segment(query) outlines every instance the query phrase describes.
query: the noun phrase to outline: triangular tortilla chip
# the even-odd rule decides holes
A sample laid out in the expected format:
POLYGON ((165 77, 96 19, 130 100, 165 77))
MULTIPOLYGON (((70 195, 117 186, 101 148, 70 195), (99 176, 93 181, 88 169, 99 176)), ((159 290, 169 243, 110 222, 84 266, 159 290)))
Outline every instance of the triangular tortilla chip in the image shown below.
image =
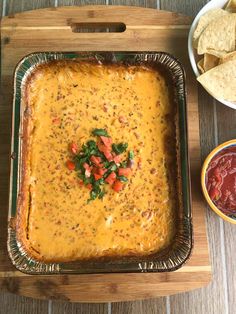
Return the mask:
POLYGON ((224 16, 219 19, 213 20, 205 29, 202 33, 199 39, 198 46, 198 54, 204 54, 210 49, 230 52, 235 50, 235 30, 236 20, 234 14, 229 14, 224 16))
POLYGON ((211 49, 207 49, 207 53, 215 56, 219 58, 222 58, 227 54, 229 53, 225 51, 220 51, 211 49))
POLYGON ((230 11, 228 12, 236 13, 236 0, 229 0, 226 6, 225 10, 230 11))
POLYGON ((225 63, 221 64, 199 76, 197 79, 205 89, 217 99, 223 99, 229 101, 236 101, 236 58, 235 60, 229 61, 225 63))
POLYGON ((234 51, 225 55, 221 58, 220 59, 219 64, 221 64, 229 61, 232 60, 236 59, 236 51, 234 51))
POLYGON ((194 32, 193 37, 194 46, 197 48, 196 43, 199 37, 203 31, 208 25, 211 22, 216 19, 228 14, 225 10, 217 8, 218 9, 214 9, 207 12, 202 16, 200 18, 196 28, 194 32))
POLYGON ((213 68, 218 65, 219 61, 219 58, 211 54, 205 53, 204 56, 204 61, 203 66, 205 71, 207 71, 213 68))

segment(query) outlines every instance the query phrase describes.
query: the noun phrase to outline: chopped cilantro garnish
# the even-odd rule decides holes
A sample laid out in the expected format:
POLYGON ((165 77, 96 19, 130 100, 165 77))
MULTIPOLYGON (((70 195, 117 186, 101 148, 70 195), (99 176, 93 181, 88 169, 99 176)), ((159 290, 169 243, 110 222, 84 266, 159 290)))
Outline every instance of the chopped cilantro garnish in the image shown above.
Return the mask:
POLYGON ((108 134, 106 130, 104 129, 94 129, 92 132, 93 135, 96 136, 103 136, 108 137, 108 134))
POLYGON ((91 149, 96 149, 97 147, 96 142, 94 140, 90 140, 87 142, 87 146, 91 149))
POLYGON ((106 194, 105 190, 103 190, 99 193, 98 197, 99 199, 103 199, 104 195, 106 194))
POLYGON ((134 153, 131 149, 131 151, 129 151, 128 155, 129 159, 132 159, 130 160, 134 159, 134 153))
POLYGON ((126 143, 121 143, 117 144, 112 144, 112 148, 114 152, 118 155, 126 151, 126 150, 128 146, 128 144, 126 143))
POLYGON ((125 168, 127 167, 127 161, 124 161, 120 163, 120 167, 125 168))
POLYGON ((116 178, 122 182, 128 182, 128 178, 124 176, 119 176, 116 178))
POLYGON ((117 165, 113 162, 111 162, 108 168, 108 170, 113 171, 117 170, 117 165))
POLYGON ((99 179, 97 182, 99 183, 97 184, 104 185, 105 183, 105 182, 103 178, 99 179))
POLYGON ((90 192, 90 196, 91 200, 93 200, 97 197, 98 193, 98 191, 91 190, 93 191, 90 192))
MULTIPOLYGON (((94 129, 91 135, 101 137, 97 143, 95 140, 89 140, 83 144, 81 150, 76 149, 70 150, 73 154, 73 161, 69 162, 74 166, 67 169, 76 171, 78 177, 85 186, 90 189, 90 198, 88 199, 88 203, 96 198, 101 199, 103 198, 106 192, 104 188, 105 185, 109 185, 117 192, 121 191, 124 183, 128 182, 128 178, 130 171, 129 164, 134 157, 134 153, 132 150, 128 152, 128 159, 121 161, 121 155, 119 158, 116 156, 120 155, 126 151, 128 147, 127 143, 112 144, 112 140, 105 129, 94 129), (102 137, 110 138, 107 140, 102 137), (123 168, 127 168, 128 172, 123 168)), ((75 147, 76 143, 73 143, 73 147, 75 147)))

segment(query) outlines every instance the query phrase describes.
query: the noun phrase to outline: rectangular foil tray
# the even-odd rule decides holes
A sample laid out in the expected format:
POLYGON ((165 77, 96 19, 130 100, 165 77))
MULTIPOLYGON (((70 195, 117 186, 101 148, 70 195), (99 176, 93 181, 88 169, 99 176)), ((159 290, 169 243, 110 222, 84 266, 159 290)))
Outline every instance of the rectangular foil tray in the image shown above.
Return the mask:
POLYGON ((17 65, 14 76, 14 92, 12 122, 11 163, 9 200, 8 231, 8 250, 10 258, 13 264, 18 270, 28 274, 48 274, 89 273, 142 272, 168 272, 173 271, 181 267, 189 257, 191 253, 193 242, 192 227, 190 173, 188 153, 187 119, 186 106, 185 73, 183 68, 179 61, 167 53, 163 52, 86 52, 77 53, 71 52, 66 53, 56 52, 40 52, 31 54, 23 58, 17 65), (179 201, 179 205, 177 209, 177 231, 172 244, 164 250, 155 254, 148 256, 118 258, 109 260, 102 260, 80 261, 57 263, 45 263, 41 261, 36 261, 24 251, 24 249, 17 239, 16 231, 17 197, 19 190, 21 159, 21 133, 23 114, 22 104, 21 100, 22 88, 26 79, 33 69, 40 64, 53 60, 60 60, 63 59, 77 59, 86 61, 91 60, 101 63, 105 63, 146 64, 153 64, 162 67, 171 79, 172 81, 174 99, 173 104, 177 106, 177 139, 177 168, 179 175, 178 181, 179 201))

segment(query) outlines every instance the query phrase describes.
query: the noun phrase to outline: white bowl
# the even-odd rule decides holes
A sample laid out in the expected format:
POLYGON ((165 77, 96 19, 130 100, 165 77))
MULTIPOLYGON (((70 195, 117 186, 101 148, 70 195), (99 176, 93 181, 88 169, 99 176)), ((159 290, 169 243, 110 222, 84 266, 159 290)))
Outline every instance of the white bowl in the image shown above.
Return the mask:
MULTIPOLYGON (((229 0, 212 0, 206 4, 199 12, 195 18, 191 26, 188 37, 188 52, 191 65, 196 77, 200 76, 200 73, 197 67, 197 61, 196 63, 197 58, 197 54, 196 50, 193 46, 193 42, 192 40, 194 31, 196 27, 201 16, 205 14, 208 11, 217 8, 223 8, 229 0)), ((208 92, 212 96, 220 102, 225 105, 231 108, 236 109, 236 104, 235 102, 231 102, 221 99, 216 98, 213 94, 208 92)))

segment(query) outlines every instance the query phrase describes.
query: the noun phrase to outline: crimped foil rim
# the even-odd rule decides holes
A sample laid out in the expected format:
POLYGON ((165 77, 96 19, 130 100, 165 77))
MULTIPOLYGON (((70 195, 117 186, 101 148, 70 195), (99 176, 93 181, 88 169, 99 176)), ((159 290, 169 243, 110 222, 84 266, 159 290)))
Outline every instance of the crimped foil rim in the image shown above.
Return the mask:
POLYGON ((10 184, 9 207, 8 246, 8 251, 12 262, 18 270, 28 274, 52 274, 75 273, 102 273, 125 272, 166 272, 173 271, 181 267, 187 260, 190 256, 193 244, 191 206, 190 179, 187 134, 186 92, 185 89, 185 72, 180 62, 168 53, 162 52, 109 52, 105 53, 99 52, 64 53, 58 52, 40 52, 31 54, 23 58, 18 64, 15 71, 14 80, 14 92, 12 126, 12 152, 16 153, 16 144, 17 146, 17 158, 11 160, 11 173, 10 184), (182 177, 182 210, 181 217, 178 222, 178 231, 172 248, 170 248, 168 253, 153 255, 150 257, 136 257, 136 259, 125 258, 107 261, 81 261, 57 263, 45 263, 35 260, 28 255, 16 237, 16 232, 11 221, 15 218, 17 207, 13 205, 14 201, 13 194, 16 197, 19 186, 19 171, 14 175, 15 167, 20 154, 20 139, 16 137, 17 132, 15 123, 18 118, 16 110, 18 105, 20 105, 21 88, 22 84, 30 72, 38 65, 53 60, 69 59, 95 60, 100 63, 107 62, 117 63, 121 61, 129 64, 136 63, 147 63, 151 62, 163 65, 170 72, 173 82, 176 102, 180 111, 181 111, 179 124, 180 132, 180 147, 178 156, 180 157, 181 165, 178 165, 179 173, 182 177), (181 136, 184 137, 181 141, 181 136))

